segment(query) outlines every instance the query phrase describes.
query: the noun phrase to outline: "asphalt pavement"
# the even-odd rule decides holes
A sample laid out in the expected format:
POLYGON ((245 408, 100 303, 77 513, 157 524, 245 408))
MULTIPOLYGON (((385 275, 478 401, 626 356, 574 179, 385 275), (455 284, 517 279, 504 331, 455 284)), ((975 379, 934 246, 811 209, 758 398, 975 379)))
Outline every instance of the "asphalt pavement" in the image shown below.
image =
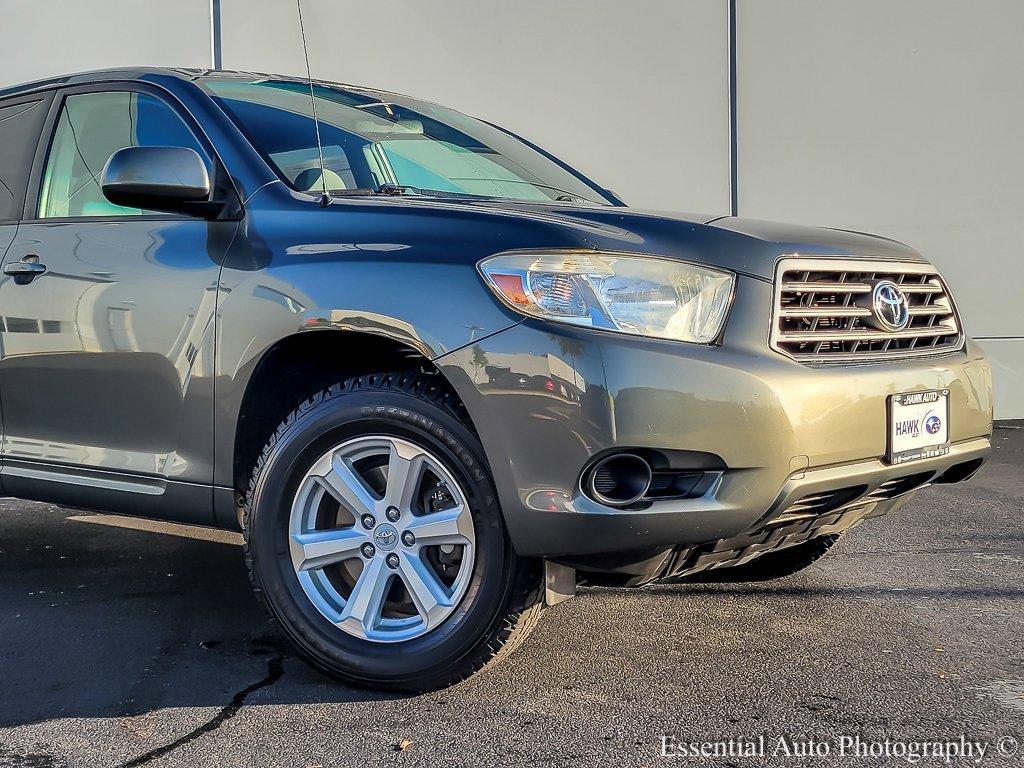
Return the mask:
POLYGON ((504 664, 451 689, 409 698, 340 687, 317 674, 292 655, 252 598, 235 536, 111 517, 11 499, 0 500, 0 766, 287 766, 708 765, 811 765, 778 749, 779 737, 795 748, 814 743, 820 754, 814 765, 906 765, 900 756, 839 756, 841 740, 857 738, 862 745, 964 740, 988 744, 982 765, 1024 765, 1024 422, 1008 422, 996 429, 994 457, 968 484, 927 488, 896 514, 861 525, 811 570, 769 584, 664 586, 636 591, 592 589, 548 611, 530 640, 504 664), (680 757, 680 744, 754 743, 764 735, 767 753, 753 759, 718 756, 680 757))

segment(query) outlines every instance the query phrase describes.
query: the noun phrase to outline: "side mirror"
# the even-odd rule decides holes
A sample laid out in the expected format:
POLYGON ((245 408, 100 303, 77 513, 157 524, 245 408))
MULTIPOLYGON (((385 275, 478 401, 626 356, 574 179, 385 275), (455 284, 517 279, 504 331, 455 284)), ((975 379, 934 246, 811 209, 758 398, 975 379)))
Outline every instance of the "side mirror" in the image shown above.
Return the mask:
POLYGON ((211 193, 211 184, 205 163, 194 150, 182 147, 128 147, 117 151, 109 159, 103 169, 101 177, 101 187, 106 199, 117 205, 167 212, 206 216, 211 193))

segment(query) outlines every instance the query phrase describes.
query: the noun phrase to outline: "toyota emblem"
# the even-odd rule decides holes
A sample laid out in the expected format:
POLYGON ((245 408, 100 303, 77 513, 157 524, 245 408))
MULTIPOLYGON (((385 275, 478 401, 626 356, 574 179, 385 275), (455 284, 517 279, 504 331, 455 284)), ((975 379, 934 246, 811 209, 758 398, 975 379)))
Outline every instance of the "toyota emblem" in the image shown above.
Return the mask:
POLYGON ((394 526, 386 523, 378 526, 373 535, 374 541, 378 549, 385 551, 389 551, 396 546, 398 539, 398 533, 394 526))
POLYGON ((897 332, 904 330, 908 326, 910 319, 910 312, 906 295, 896 283, 889 280, 882 280, 875 284, 872 293, 872 307, 873 318, 882 330, 897 332))

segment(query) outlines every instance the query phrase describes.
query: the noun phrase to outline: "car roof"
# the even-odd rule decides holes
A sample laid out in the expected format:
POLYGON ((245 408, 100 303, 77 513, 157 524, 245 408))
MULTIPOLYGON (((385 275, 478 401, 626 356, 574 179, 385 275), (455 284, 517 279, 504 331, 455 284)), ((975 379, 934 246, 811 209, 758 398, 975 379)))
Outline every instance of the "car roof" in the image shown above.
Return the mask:
POLYGON ((166 67, 124 67, 77 72, 15 85, 0 89, 0 98, 4 98, 30 92, 64 86, 116 80, 140 80, 149 75, 161 75, 175 77, 185 80, 191 80, 208 72, 210 70, 166 67))
MULTIPOLYGON (((220 70, 197 68, 171 67, 150 67, 138 66, 84 71, 29 82, 0 89, 0 99, 71 85, 81 85, 100 82, 134 80, 143 80, 155 75, 190 81, 208 77, 221 78, 266 78, 303 83, 307 83, 308 79, 285 75, 235 70, 220 70)), ((319 85, 334 86, 397 96, 381 89, 357 86, 318 79, 312 81, 319 85)))

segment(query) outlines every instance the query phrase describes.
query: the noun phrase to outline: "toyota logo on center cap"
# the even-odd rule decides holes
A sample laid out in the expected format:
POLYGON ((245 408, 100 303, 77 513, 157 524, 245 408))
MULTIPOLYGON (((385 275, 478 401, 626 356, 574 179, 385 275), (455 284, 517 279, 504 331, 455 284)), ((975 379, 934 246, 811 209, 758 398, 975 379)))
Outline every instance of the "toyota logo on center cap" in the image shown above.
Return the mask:
POLYGON ((883 280, 876 283, 872 291, 872 310, 873 318, 881 329, 896 332, 904 330, 908 326, 910 319, 909 307, 906 295, 897 284, 889 280, 883 280))
POLYGON ((374 533, 374 540, 378 548, 385 551, 393 549, 397 543, 398 537, 398 531, 391 525, 386 523, 379 526, 374 533))

